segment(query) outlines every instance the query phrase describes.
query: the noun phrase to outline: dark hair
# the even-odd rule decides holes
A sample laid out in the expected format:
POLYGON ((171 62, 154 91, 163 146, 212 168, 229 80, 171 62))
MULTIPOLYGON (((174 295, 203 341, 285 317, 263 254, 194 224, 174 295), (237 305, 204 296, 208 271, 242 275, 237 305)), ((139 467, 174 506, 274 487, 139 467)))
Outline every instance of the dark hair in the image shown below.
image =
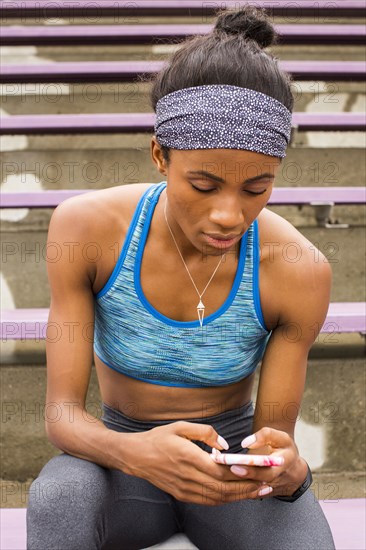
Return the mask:
MULTIPOLYGON (((262 49, 275 44, 277 37, 276 32, 265 11, 246 4, 242 9, 234 11, 219 11, 214 29, 209 34, 190 37, 184 41, 181 47, 171 55, 165 67, 148 81, 153 85, 150 92, 150 103, 154 111, 160 98, 169 93, 188 87, 212 84, 228 84, 252 89, 268 95, 278 100, 292 112, 294 100, 290 87, 291 83, 291 76, 279 68, 277 58, 262 49)), ((163 157, 169 164, 169 148, 162 146, 163 157)))

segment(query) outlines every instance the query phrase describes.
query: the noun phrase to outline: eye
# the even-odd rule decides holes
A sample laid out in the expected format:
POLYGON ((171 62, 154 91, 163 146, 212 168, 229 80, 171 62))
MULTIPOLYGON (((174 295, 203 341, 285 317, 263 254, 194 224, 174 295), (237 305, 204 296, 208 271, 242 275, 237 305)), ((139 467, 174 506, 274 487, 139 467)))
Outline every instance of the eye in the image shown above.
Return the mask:
POLYGON ((213 191, 215 189, 201 189, 197 187, 192 184, 191 183, 192 188, 199 192, 205 193, 213 191))
MULTIPOLYGON (((208 193, 215 190, 216 189, 201 189, 191 184, 191 187, 195 190, 202 193, 208 193)), ((264 191, 258 192, 254 192, 246 190, 244 191, 247 193, 253 195, 260 195, 264 194, 267 190, 266 188, 264 191)))
POLYGON ((265 190, 261 192, 254 192, 245 190, 247 191, 245 192, 253 195, 260 195, 264 194, 267 190, 265 190))

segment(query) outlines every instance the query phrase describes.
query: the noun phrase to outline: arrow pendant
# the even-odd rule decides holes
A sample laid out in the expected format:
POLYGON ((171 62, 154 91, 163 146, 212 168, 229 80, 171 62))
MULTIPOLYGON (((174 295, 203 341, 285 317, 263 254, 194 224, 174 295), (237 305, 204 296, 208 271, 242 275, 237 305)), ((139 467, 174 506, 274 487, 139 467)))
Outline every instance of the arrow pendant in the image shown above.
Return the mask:
POLYGON ((198 319, 199 319, 200 324, 201 328, 203 324, 204 313, 205 307, 201 300, 197 306, 198 319))

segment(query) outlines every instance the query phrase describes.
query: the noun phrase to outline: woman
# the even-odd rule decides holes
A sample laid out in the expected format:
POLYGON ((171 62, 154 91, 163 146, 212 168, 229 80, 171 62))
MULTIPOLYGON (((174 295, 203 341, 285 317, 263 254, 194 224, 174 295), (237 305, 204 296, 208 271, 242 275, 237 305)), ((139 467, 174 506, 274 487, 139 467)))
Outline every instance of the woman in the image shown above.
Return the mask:
POLYGON ((330 266, 322 254, 316 264, 311 245, 291 224, 265 208, 289 141, 293 103, 289 77, 279 70, 276 59, 262 49, 275 41, 274 29, 263 12, 247 7, 236 12, 220 13, 212 34, 188 40, 154 81, 151 98, 157 117, 151 148, 152 161, 166 180, 158 184, 129 185, 93 192, 64 202, 54 211, 49 228, 49 241, 58 243, 62 251, 58 262, 47 265, 52 295, 49 321, 63 328, 58 342, 47 342, 47 403, 57 403, 62 413, 55 422, 46 419, 48 439, 64 453, 48 461, 31 487, 27 520, 29 549, 135 549, 148 547, 183 531, 199 549, 334 549, 331 532, 317 500, 310 491, 311 471, 294 443, 294 427, 304 388, 308 353, 327 315, 331 282, 330 266), (216 462, 211 449, 238 454, 264 454, 283 458, 281 466, 229 466, 216 462), (86 415, 85 402, 93 356, 104 406, 102 422, 86 415), (255 368, 262 361, 256 408, 251 400, 255 368), (87 253, 91 246, 102 253, 92 262, 87 253), (300 252, 296 262, 290 245, 300 252))

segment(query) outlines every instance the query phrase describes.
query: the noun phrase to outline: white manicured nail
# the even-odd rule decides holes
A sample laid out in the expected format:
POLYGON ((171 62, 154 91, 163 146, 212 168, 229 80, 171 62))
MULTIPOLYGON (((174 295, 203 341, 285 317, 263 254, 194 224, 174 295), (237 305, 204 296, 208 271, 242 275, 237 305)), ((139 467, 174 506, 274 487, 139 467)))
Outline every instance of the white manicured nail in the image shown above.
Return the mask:
POLYGON ((217 443, 226 450, 230 449, 229 448, 229 445, 225 439, 222 436, 218 435, 217 439, 217 443))
POLYGON ((249 471, 245 468, 241 466, 237 465, 233 465, 230 469, 234 474, 239 475, 246 475, 248 472, 249 471))
POLYGON ((269 486, 266 486, 258 491, 258 495, 261 496, 267 495, 273 491, 273 488, 269 486))
POLYGON ((255 434, 248 436, 242 440, 241 445, 243 448, 247 448, 248 447, 255 442, 256 442, 256 438, 255 434))

